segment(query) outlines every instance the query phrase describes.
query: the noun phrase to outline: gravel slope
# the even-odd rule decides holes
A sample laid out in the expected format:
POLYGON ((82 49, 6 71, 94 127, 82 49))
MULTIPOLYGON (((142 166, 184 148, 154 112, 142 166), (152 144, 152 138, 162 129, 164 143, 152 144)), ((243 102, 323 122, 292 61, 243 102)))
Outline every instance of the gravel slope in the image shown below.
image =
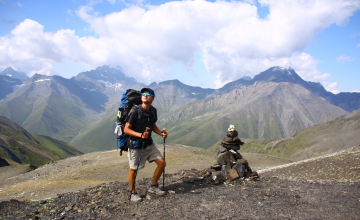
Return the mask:
MULTIPOLYGON (((176 194, 169 194, 163 197, 147 196, 143 202, 136 204, 129 204, 128 199, 129 192, 127 184, 119 182, 104 184, 75 193, 63 194, 54 199, 34 202, 20 202, 16 200, 0 203, 0 216, 4 219, 97 219, 358 219, 360 215, 360 183, 346 184, 330 183, 326 184, 312 183, 305 181, 292 181, 269 177, 264 177, 255 182, 238 180, 226 185, 213 185, 202 182, 190 183, 183 183, 179 180, 177 175, 167 175, 166 190, 173 190, 176 194)), ((141 181, 141 188, 145 189, 150 180, 141 181)))
POLYGON ((261 171, 261 177, 256 181, 250 181, 239 179, 226 184, 215 185, 207 179, 196 181, 192 183, 183 183, 179 174, 166 174, 165 191, 174 191, 163 197, 159 197, 146 193, 146 189, 152 179, 146 178, 139 178, 137 182, 138 191, 144 198, 143 202, 136 204, 129 203, 128 199, 129 193, 128 184, 124 182, 112 182, 99 185, 75 192, 60 194, 55 198, 37 201, 23 201, 13 200, 0 202, 0 218, 5 219, 126 219, 359 219, 360 213, 360 185, 358 165, 358 159, 360 147, 356 147, 338 154, 306 161, 302 163, 303 170, 308 170, 307 175, 303 173, 299 163, 275 169, 261 171), (346 177, 347 171, 343 175, 347 182, 330 175, 325 175, 319 180, 312 178, 321 173, 330 171, 334 172, 333 167, 343 170, 354 168, 352 174, 346 177), (311 170, 307 165, 318 168, 311 170), (296 178, 288 174, 297 174, 296 178), (339 160, 343 163, 334 163, 339 160), (276 177, 272 172, 276 172, 276 177))

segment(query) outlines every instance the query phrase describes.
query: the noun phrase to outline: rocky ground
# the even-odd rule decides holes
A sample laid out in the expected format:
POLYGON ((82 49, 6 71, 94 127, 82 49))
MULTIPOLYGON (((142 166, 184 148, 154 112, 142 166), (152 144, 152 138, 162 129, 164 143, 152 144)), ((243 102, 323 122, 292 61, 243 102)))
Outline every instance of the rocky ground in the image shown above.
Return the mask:
POLYGON ((238 179, 226 184, 215 185, 207 179, 196 181, 192 183, 183 183, 180 173, 166 175, 165 182, 165 190, 169 193, 163 197, 158 197, 147 193, 146 189, 150 183, 150 178, 138 178, 137 184, 139 193, 144 199, 141 203, 133 204, 128 201, 129 191, 127 182, 112 182, 91 187, 74 192, 60 194, 55 198, 37 201, 22 201, 16 200, 4 201, 0 203, 0 219, 360 219, 360 171, 359 167, 360 147, 356 147, 331 156, 315 159, 300 163, 260 171, 260 178, 256 181, 250 181, 238 179), (322 175, 320 179, 313 178, 329 171, 340 175, 322 175), (312 167, 318 167, 318 169, 309 169, 312 167))
POLYGON ((179 179, 179 175, 166 175, 166 190, 172 192, 163 197, 157 197, 150 194, 145 196, 145 190, 150 182, 148 178, 137 183, 141 189, 137 189, 145 199, 141 203, 133 204, 128 201, 129 192, 127 184, 118 182, 100 185, 74 193, 60 194, 57 198, 32 202, 22 202, 15 200, 0 203, 1 219, 360 219, 360 183, 342 184, 335 182, 325 184, 308 182, 303 180, 293 181, 264 176, 257 181, 236 180, 227 185, 223 184, 217 185, 202 181, 191 183, 184 183, 179 179))

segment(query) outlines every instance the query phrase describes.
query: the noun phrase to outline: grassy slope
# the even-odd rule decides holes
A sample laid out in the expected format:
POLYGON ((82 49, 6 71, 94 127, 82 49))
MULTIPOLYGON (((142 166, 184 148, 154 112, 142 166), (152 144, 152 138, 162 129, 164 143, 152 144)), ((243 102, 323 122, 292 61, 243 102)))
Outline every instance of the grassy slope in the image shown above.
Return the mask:
POLYGON ((117 149, 117 141, 116 136, 114 132, 117 110, 116 109, 111 113, 105 114, 105 116, 100 119, 95 121, 81 131, 81 133, 69 143, 82 152, 87 153, 97 151, 103 151, 108 150, 117 149))
POLYGON ((81 155, 82 153, 74 147, 66 143, 50 137, 47 136, 32 134, 41 145, 45 147, 41 149, 44 151, 49 155, 55 160, 58 160, 66 158, 70 156, 74 156, 81 155))
MULTIPOLYGON (((297 132, 289 138, 277 141, 275 140, 245 140, 245 144, 241 148, 242 152, 255 153, 261 153, 279 157, 286 158, 297 161, 340 151, 359 145, 360 141, 360 110, 359 110, 340 118, 318 125, 312 126, 297 132)), ((215 150, 217 146, 216 144, 210 148, 215 150)))
POLYGON ((63 159, 69 156, 79 155, 83 154, 77 150, 73 147, 65 143, 52 138, 39 135, 33 135, 27 131, 23 128, 12 121, 4 117, 0 117, 0 132, 1 130, 0 139, 0 156, 6 159, 10 159, 15 162, 21 164, 31 164, 37 167, 49 162, 56 160, 63 159))
POLYGON ((298 132, 289 138, 279 142, 272 147, 268 146, 265 149, 265 153, 273 155, 277 155, 295 160, 300 160, 344 150, 360 144, 360 111, 356 111, 343 118, 336 119, 322 124, 309 127, 298 132))
POLYGON ((30 100, 23 96, 19 96, 13 99, 5 105, 0 106, 0 110, 1 114, 2 115, 12 120, 18 124, 22 124, 31 113, 31 112, 33 108, 33 104, 30 100))
POLYGON ((69 142, 87 122, 86 115, 82 109, 82 107, 72 101, 69 101, 62 98, 57 94, 53 93, 46 102, 43 102, 41 106, 38 106, 22 125, 33 133, 41 134, 54 137, 55 138, 64 141, 69 142))

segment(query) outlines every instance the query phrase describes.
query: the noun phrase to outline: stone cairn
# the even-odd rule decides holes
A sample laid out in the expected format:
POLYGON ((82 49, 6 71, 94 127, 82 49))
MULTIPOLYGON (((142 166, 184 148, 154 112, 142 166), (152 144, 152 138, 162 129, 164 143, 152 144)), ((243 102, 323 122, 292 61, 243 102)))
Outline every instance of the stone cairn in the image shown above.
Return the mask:
POLYGON ((238 137, 238 133, 234 125, 230 125, 226 134, 221 143, 218 147, 218 153, 216 157, 217 162, 209 168, 203 170, 197 171, 198 170, 182 171, 181 176, 184 182, 192 182, 206 178, 216 184, 220 184, 222 182, 229 182, 235 179, 242 178, 248 178, 251 180, 255 179, 259 176, 256 171, 252 171, 248 163, 237 150, 240 150, 240 146, 244 144, 238 137))

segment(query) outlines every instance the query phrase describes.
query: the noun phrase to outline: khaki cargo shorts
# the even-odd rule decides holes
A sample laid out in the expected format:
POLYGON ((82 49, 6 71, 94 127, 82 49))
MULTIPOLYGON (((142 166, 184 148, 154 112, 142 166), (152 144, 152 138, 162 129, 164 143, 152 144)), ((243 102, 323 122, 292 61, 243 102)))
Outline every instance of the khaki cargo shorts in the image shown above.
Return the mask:
MULTIPOLYGON (((151 144, 153 145, 148 145, 143 151, 140 162, 139 167, 139 169, 143 169, 145 166, 145 162, 147 161, 150 163, 158 159, 162 159, 163 157, 160 152, 155 145, 156 144, 151 144)), ((138 165, 139 158, 141 153, 141 149, 129 149, 128 152, 129 164, 131 169, 136 170, 138 165)))

